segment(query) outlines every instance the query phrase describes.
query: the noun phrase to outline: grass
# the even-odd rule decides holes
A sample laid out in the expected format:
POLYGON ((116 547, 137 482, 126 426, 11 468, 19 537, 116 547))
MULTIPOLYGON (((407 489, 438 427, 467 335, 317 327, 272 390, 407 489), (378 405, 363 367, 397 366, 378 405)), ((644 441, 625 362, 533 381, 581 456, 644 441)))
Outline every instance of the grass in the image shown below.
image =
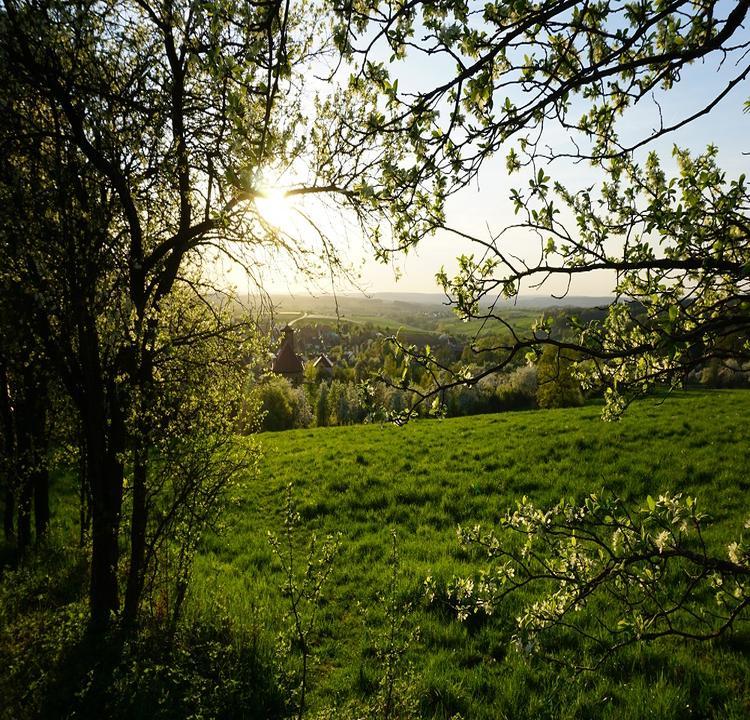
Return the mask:
MULTIPOLYGON (((440 320, 437 325, 437 331, 470 338, 488 335, 492 336, 500 330, 495 323, 482 320, 476 320, 464 321, 454 314, 446 318, 440 320)), ((501 313, 504 320, 510 323, 517 333, 527 333, 531 330, 532 326, 545 312, 541 309, 519 308, 503 308, 501 313)))
POLYGON ((722 641, 700 645, 670 642, 625 651, 595 674, 578 675, 509 650, 513 613, 509 607, 487 622, 465 625, 420 603, 423 580, 430 574, 445 583, 453 574, 471 572, 477 568, 459 549, 454 535, 457 524, 491 523, 522 494, 543 505, 605 489, 640 504, 648 494, 677 490, 695 495, 714 520, 706 537, 718 554, 738 535, 748 515, 750 392, 718 392, 678 394, 661 403, 650 399, 634 405, 619 424, 601 423, 598 407, 493 415, 413 423, 404 428, 376 426, 313 429, 263 435, 265 454, 258 479, 246 485, 227 517, 227 531, 220 537, 206 538, 196 564, 188 615, 208 618, 220 609, 241 626, 264 627, 270 636, 281 628, 285 602, 279 589, 284 580, 267 542, 267 532, 282 529, 284 486, 294 483, 304 534, 342 532, 343 546, 328 587, 316 647, 318 662, 313 677, 313 704, 318 707, 364 697, 376 684, 380 670, 375 659, 376 636, 384 630, 385 616, 379 594, 388 584, 391 528, 397 533, 401 565, 400 596, 416 604, 411 620, 421 632, 408 654, 423 717, 449 718, 459 712, 465 719, 514 718, 746 718, 750 713, 750 649, 746 625, 722 641))
MULTIPOLYGON (((53 539, 17 571, 4 570, 0 591, 0 718, 65 717, 186 717, 198 707, 205 717, 281 718, 289 700, 284 672, 273 652, 288 601, 280 590, 284 579, 266 534, 283 530, 285 486, 294 483, 303 536, 342 533, 342 549, 325 592, 314 642, 316 659, 311 680, 311 711, 371 701, 384 671, 378 658, 389 623, 381 593, 388 588, 391 530, 396 530, 401 566, 397 599, 414 604, 405 633, 419 626, 399 674, 399 694, 415 702, 420 717, 483 720, 499 718, 747 718, 750 714, 750 644, 747 621, 719 642, 700 644, 668 641, 622 652, 595 673, 578 674, 510 649, 516 606, 504 604, 494 616, 459 624, 445 608, 423 602, 423 581, 430 574, 443 586, 456 574, 475 573, 480 563, 460 550, 454 537, 457 524, 492 523, 523 494, 542 505, 607 489, 639 505, 647 495, 677 490, 695 495, 714 520, 706 536, 715 554, 723 554, 748 518, 750 391, 675 394, 662 404, 650 398, 633 406, 619 424, 601 423, 598 407, 491 415, 413 423, 406 427, 362 426, 263 434, 265 453, 258 476, 238 488, 238 501, 227 511, 225 533, 204 538, 196 563, 183 633, 167 642, 157 628, 125 646, 117 635, 96 648, 85 636, 87 557, 76 548, 76 496, 73 476, 59 477, 53 501, 53 539)), ((328 717, 349 718, 341 708, 328 717)), ((383 717, 363 712, 356 717, 383 717)))

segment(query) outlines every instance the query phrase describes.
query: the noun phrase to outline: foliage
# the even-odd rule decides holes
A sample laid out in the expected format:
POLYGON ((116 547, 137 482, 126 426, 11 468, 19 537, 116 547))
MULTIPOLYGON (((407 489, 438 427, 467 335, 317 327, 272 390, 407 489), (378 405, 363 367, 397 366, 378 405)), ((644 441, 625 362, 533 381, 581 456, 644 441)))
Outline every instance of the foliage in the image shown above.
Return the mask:
MULTIPOLYGON (((320 30, 329 9, 321 3, 241 5, 222 1, 208 4, 157 2, 91 3, 49 1, 4 3, 0 16, 0 49, 2 76, 0 141, 6 158, 1 179, 0 289, 20 288, 37 345, 43 348, 78 415, 82 461, 81 496, 91 496, 91 622, 102 629, 121 613, 128 624, 137 625, 150 558, 148 529, 161 524, 156 515, 181 492, 155 497, 165 487, 158 455, 185 426, 163 403, 162 383, 171 389, 192 374, 190 347, 200 356, 208 333, 233 345, 210 268, 219 254, 241 264, 257 279, 259 259, 280 250, 308 274, 343 267, 335 247, 316 221, 315 208, 332 206, 368 234, 388 233, 398 244, 430 231, 441 208, 442 181, 425 181, 416 199, 404 174, 408 149, 402 137, 382 147, 377 136, 363 142, 357 128, 368 126, 381 101, 379 92, 330 81, 309 97, 307 80, 313 60, 335 54, 332 37, 320 30), (274 185, 298 202, 298 229, 276 227, 261 212, 262 199, 274 185), (213 326, 173 323, 186 299, 191 310, 202 304, 213 326), (123 550, 129 568, 123 602, 118 567, 123 550)), ((190 438, 174 438, 184 451, 195 448, 190 438)), ((201 447, 202 467, 215 456, 201 447)), ((217 477, 210 468, 206 476, 208 489, 217 477)), ((202 440, 217 437, 207 427, 202 440)))
POLYGON ((698 376, 700 383, 705 386, 714 388, 721 387, 746 387, 750 378, 747 370, 742 367, 736 360, 731 360, 723 362, 717 358, 713 358, 700 372, 698 376))
MULTIPOLYGON (((643 167, 627 157, 609 161, 610 176, 597 193, 590 188, 576 193, 546 177, 533 185, 531 192, 515 194, 516 209, 521 218, 517 226, 531 229, 543 239, 539 264, 516 266, 503 255, 500 234, 491 244, 491 257, 480 263, 466 256, 455 279, 441 276, 447 291, 455 297, 459 312, 466 318, 494 320, 492 309, 483 309, 496 292, 513 297, 523 283, 558 276, 571 280, 596 270, 616 270, 615 298, 603 319, 568 318, 562 333, 547 316, 528 333, 516 332, 496 346, 505 354, 478 372, 466 367, 451 371, 428 387, 415 389, 421 402, 443 393, 446 389, 484 376, 489 370, 500 371, 521 354, 540 345, 550 345, 575 358, 576 372, 587 390, 605 386, 606 417, 618 417, 631 397, 649 391, 656 383, 676 386, 714 360, 740 367, 747 362, 748 325, 746 295, 747 211, 750 201, 744 176, 729 181, 717 165, 715 147, 696 157, 675 148, 678 172, 670 178, 655 155, 649 155, 643 167), (559 213, 555 204, 560 198, 570 213, 559 213), (614 255, 606 248, 616 239, 619 252, 614 255), (573 229, 566 220, 575 217, 573 229)), ((412 352, 414 362, 429 370, 438 367, 434 358, 412 352)))
POLYGON ((750 548, 742 538, 729 544, 726 557, 711 555, 703 538, 707 516, 698 511, 695 498, 678 493, 648 498, 645 506, 632 511, 619 497, 591 495, 580 505, 564 500, 548 510, 539 509, 525 497, 499 522, 499 530, 484 530, 479 526, 457 530, 461 547, 478 549, 492 564, 476 578, 458 578, 449 585, 450 600, 461 620, 473 613, 492 615, 512 592, 531 590, 533 599, 521 608, 515 620, 518 631, 513 640, 524 653, 539 650, 559 655, 554 648, 570 648, 565 635, 577 637, 573 658, 588 656, 596 669, 606 658, 630 644, 651 641, 671 636, 691 640, 709 640, 719 637, 741 621, 750 601, 750 548))
POLYGON ((56 530, 27 555, 25 563, 16 569, 3 568, 0 588, 0 689, 4 700, 0 712, 0 718, 18 720, 42 717, 98 717, 127 718, 147 716, 157 718, 213 717, 284 718, 286 706, 278 685, 271 644, 262 636, 260 627, 241 629, 217 608, 200 622, 182 623, 174 630, 165 623, 149 623, 140 636, 125 635, 116 628, 102 637, 88 632, 85 598, 86 552, 71 544, 56 530))
POLYGON ((328 392, 328 402, 330 410, 330 416, 329 423, 333 425, 347 425, 361 423, 367 415, 367 408, 358 386, 353 383, 346 383, 335 379, 330 385, 328 392))
POLYGON ((261 720, 286 717, 286 705, 281 689, 275 682, 276 672, 272 650, 255 637, 242 635, 231 625, 220 621, 182 629, 175 635, 152 629, 143 632, 141 637, 124 639, 116 635, 107 636, 104 644, 85 634, 85 607, 81 604, 50 612, 47 617, 30 617, 13 627, 22 637, 23 652, 14 656, 18 661, 9 671, 7 678, 13 685, 2 683, 9 714, 0 716, 20 720, 38 717, 95 717, 128 718, 148 716, 161 719, 231 717, 241 716, 261 720))
POLYGON ((622 1, 593 5, 580 5, 554 0, 537 3, 489 3, 475 10, 465 3, 451 0, 437 5, 429 2, 397 3, 381 9, 375 2, 345 7, 336 26, 336 40, 359 69, 358 80, 381 88, 390 101, 372 124, 389 132, 408 131, 416 161, 415 176, 420 177, 442 172, 450 184, 464 184, 473 178, 484 161, 516 139, 517 145, 507 156, 508 169, 561 155, 602 158, 630 150, 669 133, 714 108, 718 101, 747 77, 746 63, 741 59, 749 43, 742 27, 749 10, 744 2, 695 4, 680 0, 667 6, 637 6, 622 1), (658 91, 667 91, 690 74, 690 64, 699 59, 721 61, 728 56, 739 62, 726 88, 713 88, 706 98, 696 97, 694 112, 687 111, 672 125, 661 124, 639 136, 630 146, 618 138, 618 129, 658 91), (437 79, 430 76, 399 86, 400 67, 426 58, 446 69, 437 79), (573 137, 569 145, 545 143, 544 129, 558 125, 573 137), (378 60, 390 56, 390 64, 378 60))
POLYGON ((567 353, 554 346, 548 345, 544 349, 537 365, 538 378, 537 401, 540 407, 545 408, 579 406, 583 404, 584 400, 579 383, 575 376, 573 367, 574 361, 567 353))
MULTIPOLYGON (((144 506, 147 522, 144 529, 141 578, 151 614, 169 613, 175 628, 187 588, 193 556, 204 532, 209 529, 218 530, 227 501, 232 497, 239 481, 247 482, 252 479, 260 448, 252 442, 237 442, 234 433, 237 417, 243 404, 242 381, 249 367, 240 358, 259 354, 259 345, 246 337, 246 329, 221 318, 220 308, 208 313, 202 302, 176 291, 161 305, 163 336, 159 340, 155 371, 159 395, 134 396, 127 421, 132 436, 141 431, 149 437, 153 454, 144 486, 144 506), (217 333, 217 318, 222 329, 217 333)), ((126 496, 126 507, 133 508, 137 502, 135 487, 130 497, 126 496)), ((257 416, 258 406, 250 407, 245 403, 243 410, 257 416)), ((131 513, 131 535, 138 513, 131 513)))
MULTIPOLYGON (((747 82, 747 2, 693 4, 683 0, 659 7, 619 2, 582 5, 550 0, 539 3, 489 3, 475 10, 461 2, 397 4, 375 13, 367 3, 346 10, 338 26, 338 41, 359 69, 358 81, 379 85, 390 99, 377 127, 391 134, 408 133, 415 161, 414 180, 441 176, 449 193, 468 184, 497 153, 504 153, 509 173, 524 173, 525 186, 511 191, 517 218, 479 237, 470 229, 438 223, 443 230, 473 244, 477 251, 460 256, 454 277, 442 270, 437 277, 461 320, 497 327, 505 337, 486 353, 495 372, 503 370, 529 350, 550 343, 592 360, 583 370, 587 387, 606 388, 606 417, 617 417, 630 399, 663 382, 674 387, 714 358, 746 362, 748 329, 747 276, 749 194, 744 174, 731 179, 719 168, 715 146, 698 155, 675 146, 673 173, 667 159, 640 150, 716 109, 720 101, 747 82), (550 318, 529 330, 514 323, 501 304, 532 288, 565 295, 578 280, 607 270, 613 282, 605 320, 570 322, 563 337, 552 332, 550 318), (690 111, 671 102, 670 89, 691 76, 691 64, 698 60, 724 68, 730 56, 738 63, 723 87, 718 84, 692 96, 690 111), (590 161, 595 168, 591 187, 578 188, 554 179, 555 169, 566 162, 590 161), (399 88, 400 67, 422 56, 446 65, 438 80, 410 78, 399 88), (511 243, 526 235, 539 249, 519 256, 511 243), (642 121, 651 97, 655 99, 654 128, 642 121), (659 103, 671 104, 678 118, 667 124, 659 103), (388 66, 378 61, 379 53, 392 59, 388 66)), ((417 404, 442 403, 446 390, 479 380, 490 368, 480 362, 449 370, 431 354, 410 350, 419 378, 408 377, 417 404), (429 388, 421 379, 431 373, 429 388)))
POLYGON ((476 384, 452 387, 445 392, 444 409, 447 416, 451 417, 523 409, 532 409, 537 407, 537 369, 532 366, 523 366, 506 373, 494 374, 484 374, 476 384))
MULTIPOLYGON (((617 138, 617 120, 659 87, 670 89, 691 62, 714 54, 742 62, 732 82, 697 112, 707 111, 746 76, 747 41, 740 33, 749 5, 676 2, 663 8, 628 4, 490 3, 476 13, 463 2, 394 4, 319 4, 71 3, 5 2, 0 19, 3 171, 0 186, 2 288, 22 287, 36 337, 75 407, 81 424, 81 499, 89 494, 92 519, 90 616, 100 631, 121 611, 120 588, 125 581, 124 619, 140 620, 144 588, 153 580, 158 557, 177 569, 165 586, 175 587, 174 630, 191 556, 205 541, 199 530, 215 521, 228 479, 243 467, 226 437, 235 414, 215 406, 234 376, 229 369, 208 392, 197 369, 216 351, 233 366, 237 344, 211 302, 199 271, 216 250, 240 258, 251 273, 256 270, 254 250, 284 248, 301 267, 340 263, 313 216, 300 207, 301 222, 315 238, 270 226, 257 204, 269 184, 285 185, 288 197, 322 197, 350 214, 384 259, 445 225, 445 196, 472 181, 483 162, 514 136, 520 147, 508 149, 508 169, 531 168, 530 191, 514 195, 521 225, 541 237, 541 261, 529 266, 506 254, 499 235, 481 241, 483 258, 463 257, 457 278, 439 277, 465 319, 495 320, 493 293, 513 297, 525 282, 580 275, 599 268, 617 272, 617 298, 604 321, 569 327, 574 337, 555 337, 545 321, 523 337, 507 325, 489 366, 448 368, 448 359, 421 345, 390 359, 404 389, 440 402, 446 388, 473 386, 495 370, 513 367, 529 348, 544 344, 581 352, 587 382, 605 382, 610 416, 624 409, 623 393, 645 392, 656 382, 674 383, 712 357, 744 362, 747 354, 747 189, 744 177, 728 182, 717 166, 713 148, 697 158, 677 150, 678 176, 670 180, 654 155, 641 168, 617 138), (600 163, 610 178, 596 194, 556 185, 538 163, 548 156, 538 132, 553 120, 583 136, 586 147, 571 154, 600 163), (456 70, 429 89, 401 88, 377 55, 384 45, 396 61, 411 52, 445 56, 456 70), (313 57, 355 71, 349 80, 307 97, 313 57), (574 214, 576 231, 567 231, 552 193, 574 214), (127 579, 122 575, 121 546, 127 554, 127 579), (609 252, 612 238, 621 243, 617 255, 609 252)), ((420 483, 412 501, 441 500, 440 512, 453 521, 484 489, 478 479, 459 499, 420 483)), ((377 487, 351 498, 353 508, 382 527, 381 513, 403 513, 408 494, 391 503, 377 487)), ((337 424, 353 423, 362 410, 347 384, 330 387, 330 411, 337 424)), ((447 692, 431 699, 433 714, 454 715, 469 701, 447 692)), ((365 481, 366 453, 355 454, 354 479, 365 481)), ((463 443, 455 442, 455 462, 467 465, 463 443)), ((660 125, 644 142, 676 129, 660 125)), ((100 705, 101 692, 83 693, 100 705)), ((393 479, 393 454, 384 464, 393 479)), ((400 418, 416 414, 408 403, 400 418)))
POLYGON ((306 395, 303 389, 292 385, 287 379, 279 376, 270 376, 262 381, 253 392, 260 402, 262 415, 261 426, 264 430, 276 431, 309 426, 312 416, 306 395))
POLYGON ((399 594, 399 578, 400 568, 397 535, 394 529, 391 533, 391 554, 390 558, 391 574, 387 592, 380 595, 378 599, 385 608, 386 626, 385 631, 376 646, 376 656, 382 667, 383 676, 379 684, 379 689, 374 710, 376 716, 385 720, 404 719, 417 716, 417 699, 414 695, 414 680, 410 667, 405 666, 405 655, 409 648, 419 637, 419 627, 411 627, 412 606, 408 603, 402 603, 399 594))
POLYGON ((327 383, 322 383, 319 388, 315 405, 316 426, 321 427, 327 426, 329 423, 330 412, 329 408, 328 397, 329 392, 327 383))
POLYGON ((7 565, 3 567, 0 585, 0 625, 4 628, 10 628, 17 622, 50 606, 63 605, 80 597, 81 579, 85 576, 85 553, 75 545, 67 546, 59 536, 51 536, 31 551, 23 564, 15 568, 7 565))
MULTIPOLYGON (((489 368, 500 358, 488 349, 502 340, 496 337, 484 335, 481 340, 445 334, 417 334, 401 330, 397 342, 383 337, 388 330, 380 324, 384 318, 365 326, 341 324, 336 333, 319 321, 321 316, 314 316, 317 321, 307 325, 295 324, 295 342, 300 352, 310 357, 323 352, 332 357, 335 368, 333 385, 329 377, 316 372, 311 362, 306 365, 304 385, 310 406, 316 408, 316 426, 356 423, 384 417, 397 417, 408 411, 412 398, 408 389, 403 387, 404 372, 427 389, 426 376, 409 362, 409 355, 401 347, 407 338, 416 341, 413 350, 430 351, 430 356, 445 366, 445 376, 466 369, 466 363, 473 359, 481 361, 481 365, 471 364, 471 371, 477 373, 489 368), (478 355, 475 346, 477 342, 482 348, 478 355), (335 402, 331 405, 331 391, 335 402)), ((446 392, 444 411, 447 417, 536 407, 536 367, 523 365, 524 359, 519 357, 518 361, 507 365, 505 372, 497 375, 484 373, 479 381, 471 386, 452 388, 446 392)), ((556 310, 554 316, 559 319, 566 316, 565 310, 556 310)), ((425 408, 417 408, 420 417, 428 414, 425 408)), ((356 305, 363 312, 363 300, 356 305)), ((415 313, 421 305, 413 304, 415 313)), ((289 420, 282 426, 291 427, 289 420)), ((431 309, 443 307, 426 305, 431 309)), ((422 312, 430 317, 433 312, 422 312)), ((407 311, 399 305, 402 314, 407 311)))
POLYGON ((526 365, 513 370, 499 386, 497 392, 501 406, 505 409, 526 409, 535 407, 538 388, 538 374, 536 366, 526 365))

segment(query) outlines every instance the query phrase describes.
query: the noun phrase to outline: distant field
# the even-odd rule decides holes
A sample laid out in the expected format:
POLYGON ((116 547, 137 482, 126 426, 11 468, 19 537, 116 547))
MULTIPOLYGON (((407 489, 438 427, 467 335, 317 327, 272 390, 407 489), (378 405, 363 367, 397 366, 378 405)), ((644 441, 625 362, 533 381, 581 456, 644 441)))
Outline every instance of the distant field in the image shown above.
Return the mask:
POLYGON ((292 431, 261 436, 266 454, 258 481, 246 487, 241 502, 227 517, 229 528, 222 538, 207 538, 197 561, 190 613, 212 613, 217 603, 240 623, 276 631, 284 607, 279 588, 281 577, 265 535, 281 529, 284 486, 293 481, 306 533, 342 532, 343 548, 329 585, 317 652, 319 661, 313 677, 313 704, 340 702, 365 694, 375 684, 378 672, 373 655, 373 633, 382 628, 383 614, 376 597, 387 585, 390 530, 396 529, 402 564, 402 596, 415 602, 414 622, 422 631, 410 654, 424 717, 446 718, 460 712, 465 720, 504 718, 746 718, 750 716, 750 645, 746 623, 733 636, 709 646, 671 642, 623 653, 596 675, 574 675, 509 650, 507 640, 512 631, 512 608, 477 626, 460 625, 447 614, 427 610, 420 602, 422 584, 428 573, 442 580, 473 568, 457 547, 455 529, 458 523, 491 522, 524 493, 538 503, 554 503, 561 495, 577 497, 607 489, 641 504, 647 495, 675 489, 695 495, 714 519, 707 540, 722 554, 749 515, 750 391, 675 394, 662 404, 652 399, 636 404, 619 424, 601 423, 598 407, 519 413, 416 422, 405 427, 371 426, 292 431), (366 622, 357 610, 357 603, 370 608, 366 622))
MULTIPOLYGON (((496 321, 492 320, 486 322, 477 320, 466 322, 455 316, 440 321, 438 325, 440 332, 468 337, 497 334, 503 332, 504 328, 496 321)), ((504 308, 496 312, 518 332, 523 333, 530 331, 532 326, 545 312, 541 309, 524 308, 520 309, 510 309, 504 308)))
MULTIPOLYGON (((458 337, 471 338, 478 334, 496 334, 502 329, 497 322, 484 323, 476 320, 466 323, 460 320, 450 308, 439 302, 428 304, 382 299, 354 298, 345 296, 339 299, 338 305, 330 298, 309 298, 285 299, 275 312, 276 322, 288 322, 297 327, 313 323, 336 326, 340 323, 350 322, 358 325, 370 323, 377 328, 396 333, 400 328, 406 331, 424 333, 426 342, 430 342, 430 336, 445 333, 458 337)), ((540 307, 503 307, 497 312, 520 332, 526 332, 545 310, 540 307)))

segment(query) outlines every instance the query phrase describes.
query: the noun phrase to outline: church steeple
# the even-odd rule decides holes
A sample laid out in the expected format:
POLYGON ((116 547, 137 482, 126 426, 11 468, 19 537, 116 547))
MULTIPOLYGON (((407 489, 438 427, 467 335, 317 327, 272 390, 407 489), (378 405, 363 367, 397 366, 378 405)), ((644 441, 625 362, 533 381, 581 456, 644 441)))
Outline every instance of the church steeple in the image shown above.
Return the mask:
POLYGON ((303 365, 302 361, 295 351, 294 342, 294 331, 292 327, 288 325, 283 330, 284 338, 272 366, 273 372, 294 380, 300 379, 303 373, 303 365))

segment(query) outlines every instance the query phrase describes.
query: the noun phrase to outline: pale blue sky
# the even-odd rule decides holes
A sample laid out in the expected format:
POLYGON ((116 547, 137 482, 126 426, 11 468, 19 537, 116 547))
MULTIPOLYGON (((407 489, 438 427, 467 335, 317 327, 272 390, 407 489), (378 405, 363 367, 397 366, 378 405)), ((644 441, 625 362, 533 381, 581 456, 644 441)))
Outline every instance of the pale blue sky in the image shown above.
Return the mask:
MULTIPOLYGON (((435 292, 439 289, 434 278, 443 265, 451 272, 458 254, 476 252, 473 245, 444 232, 427 239, 407 256, 395 259, 392 265, 382 265, 373 261, 366 242, 353 229, 332 216, 327 221, 345 255, 360 275, 360 286, 367 291, 435 292)), ((730 178, 748 170, 750 158, 741 153, 750 151, 749 115, 742 112, 743 104, 750 96, 750 82, 746 81, 733 90, 710 115, 702 117, 639 152, 641 159, 649 149, 657 150, 668 166, 674 166, 670 159, 673 144, 699 151, 712 142, 720 148, 720 163, 730 178)), ((460 191, 448 201, 447 223, 463 231, 487 239, 488 231, 497 232, 515 220, 509 196, 512 187, 526 185, 527 177, 522 173, 508 177, 502 152, 484 164, 476 182, 460 191)), ((737 70, 736 65, 727 63, 720 69, 719 56, 689 66, 677 87, 658 98, 666 126, 692 113, 724 87, 737 70)), ((432 86, 451 69, 445 62, 419 56, 393 66, 393 74, 398 73, 400 89, 432 86)), ((271 261, 263 279, 271 292, 304 292, 309 288, 316 292, 331 290, 330 282, 326 277, 311 285, 286 264, 271 261)), ((582 188, 597 183, 601 178, 589 165, 561 160, 547 168, 547 173, 570 189, 582 188)), ((619 129, 623 141, 641 138, 658 124, 658 111, 655 103, 645 102, 635 111, 625 116, 619 129)), ((571 292, 578 295, 607 295, 611 289, 612 278, 602 273, 581 279, 571 292)), ((518 255, 533 258, 538 252, 537 242, 516 233, 507 235, 505 248, 518 255)), ((545 140, 557 148, 567 141, 563 134, 549 131, 545 140)), ((243 282, 236 273, 230 274, 241 290, 243 282)), ((344 282, 338 282, 338 290, 352 289, 344 282)), ((547 291, 559 291, 559 287, 549 286, 547 291)))
MULTIPOLYGON (((642 159, 650 148, 656 150, 665 159, 665 166, 675 168, 670 155, 674 144, 699 151, 711 143, 718 145, 720 162, 730 178, 750 169, 750 157, 741 153, 750 153, 750 115, 743 112, 743 105, 750 95, 750 82, 746 81, 733 90, 710 115, 699 118, 680 130, 670 134, 638 153, 642 159)), ((464 189, 449 201, 447 217, 449 223, 468 233, 488 237, 488 227, 495 233, 514 221, 513 206, 509 199, 511 187, 525 186, 528 178, 522 173, 508 177, 503 157, 497 156, 485 164, 476 183, 464 189)), ((442 234, 423 242, 416 252, 401 261, 402 279, 396 283, 391 268, 366 266, 364 277, 372 291, 393 290, 431 292, 437 289, 433 276, 441 266, 455 267, 454 257, 463 252, 476 252, 470 243, 458 242, 454 237, 442 234)), ((665 125, 669 125, 701 107, 701 101, 725 87, 736 67, 730 65, 718 70, 718 58, 692 65, 677 86, 659 99, 665 125)), ((570 188, 582 188, 597 182, 601 177, 587 164, 561 160, 551 166, 547 173, 570 188)), ((620 129, 623 140, 640 138, 657 126, 658 112, 655 103, 645 103, 626 117, 620 129)), ((581 279, 572 292, 581 295, 606 295, 611 289, 611 277, 602 273, 581 279)), ((518 255, 538 253, 538 244, 517 234, 508 238, 506 246, 518 255)), ((548 131, 548 142, 555 144, 556 135, 548 131)), ((557 132, 559 142, 565 142, 565 137, 557 132)))

